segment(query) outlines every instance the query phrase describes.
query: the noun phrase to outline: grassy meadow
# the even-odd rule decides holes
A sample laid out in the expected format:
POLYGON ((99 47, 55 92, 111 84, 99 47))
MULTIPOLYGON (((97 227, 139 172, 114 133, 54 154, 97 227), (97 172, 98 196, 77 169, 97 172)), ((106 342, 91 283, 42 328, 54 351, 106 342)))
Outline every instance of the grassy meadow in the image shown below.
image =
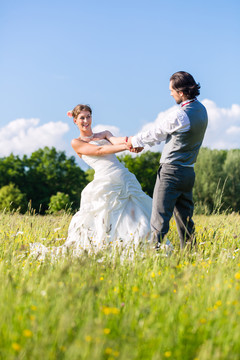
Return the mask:
POLYGON ((71 217, 69 215, 51 216, 22 215, 16 214, 0 214, 0 359, 25 359, 114 360, 150 359, 155 360, 168 359, 193 360, 240 359, 240 218, 238 214, 204 216, 195 216, 198 245, 197 249, 180 251, 175 223, 172 222, 169 238, 176 248, 170 258, 147 247, 135 250, 133 258, 106 250, 94 255, 83 254, 80 258, 65 257, 53 262, 49 259, 39 261, 29 256, 29 243, 40 242, 48 246, 56 246, 64 242, 71 217))

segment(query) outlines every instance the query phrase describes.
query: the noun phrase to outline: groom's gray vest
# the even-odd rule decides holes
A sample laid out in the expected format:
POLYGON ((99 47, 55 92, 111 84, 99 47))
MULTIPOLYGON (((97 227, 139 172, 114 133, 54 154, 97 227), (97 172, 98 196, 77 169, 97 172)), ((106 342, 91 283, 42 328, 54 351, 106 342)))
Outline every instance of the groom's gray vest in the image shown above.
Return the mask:
POLYGON ((183 106, 181 110, 184 110, 188 117, 190 122, 190 129, 186 132, 175 132, 168 135, 166 141, 161 157, 160 162, 161 164, 166 163, 176 165, 188 166, 192 166, 196 161, 199 150, 203 140, 208 121, 207 111, 203 105, 197 100, 183 106))

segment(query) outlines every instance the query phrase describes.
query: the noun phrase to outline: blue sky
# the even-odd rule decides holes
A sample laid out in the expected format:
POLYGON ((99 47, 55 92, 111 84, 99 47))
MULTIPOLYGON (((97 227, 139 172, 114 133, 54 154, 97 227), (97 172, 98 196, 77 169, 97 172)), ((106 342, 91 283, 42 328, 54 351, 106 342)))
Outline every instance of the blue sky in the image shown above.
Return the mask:
POLYGON ((0 132, 0 156, 6 156, 12 151, 16 154, 30 153, 36 148, 47 145, 54 146, 71 154, 70 140, 79 134, 65 113, 79 103, 89 103, 93 109, 93 123, 104 128, 111 127, 117 134, 132 135, 158 121, 175 104, 169 93, 169 78, 175 71, 182 70, 190 72, 201 85, 200 101, 204 102, 209 112, 209 128, 204 145, 214 148, 240 147, 240 45, 240 4, 239 0, 219 1, 158 1, 154 0, 142 1, 129 0, 115 1, 111 0, 65 1, 20 1, 2 0, 0 6, 0 43, 1 47, 0 66, 0 95, 1 99, 0 132))

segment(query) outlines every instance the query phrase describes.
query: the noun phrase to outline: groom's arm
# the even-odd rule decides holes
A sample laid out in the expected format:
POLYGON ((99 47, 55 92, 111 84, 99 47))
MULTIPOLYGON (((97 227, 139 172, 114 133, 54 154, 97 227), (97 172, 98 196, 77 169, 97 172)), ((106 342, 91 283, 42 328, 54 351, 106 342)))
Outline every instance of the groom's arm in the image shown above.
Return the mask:
POLYGON ((175 132, 184 132, 190 130, 190 122, 188 117, 186 113, 181 109, 177 108, 172 111, 165 117, 160 120, 148 130, 141 132, 134 136, 130 137, 129 145, 132 145, 133 148, 140 147, 144 147, 147 145, 152 146, 166 140, 167 136, 175 132))

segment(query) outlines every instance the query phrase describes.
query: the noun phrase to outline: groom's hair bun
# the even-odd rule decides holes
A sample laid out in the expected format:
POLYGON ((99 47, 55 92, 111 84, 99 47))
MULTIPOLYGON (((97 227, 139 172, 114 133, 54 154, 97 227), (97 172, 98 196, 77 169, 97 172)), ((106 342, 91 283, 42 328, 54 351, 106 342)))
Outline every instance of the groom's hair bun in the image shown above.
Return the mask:
POLYGON ((172 81, 172 85, 173 89, 177 91, 181 91, 186 95, 188 99, 192 99, 200 94, 200 84, 195 82, 195 81, 192 75, 188 73, 183 71, 180 71, 175 73, 171 76, 170 81, 172 81))
POLYGON ((89 111, 90 113, 91 114, 92 114, 92 110, 90 106, 89 105, 79 104, 77 106, 76 105, 72 111, 72 114, 73 118, 77 118, 77 117, 80 113, 82 111, 89 111))

